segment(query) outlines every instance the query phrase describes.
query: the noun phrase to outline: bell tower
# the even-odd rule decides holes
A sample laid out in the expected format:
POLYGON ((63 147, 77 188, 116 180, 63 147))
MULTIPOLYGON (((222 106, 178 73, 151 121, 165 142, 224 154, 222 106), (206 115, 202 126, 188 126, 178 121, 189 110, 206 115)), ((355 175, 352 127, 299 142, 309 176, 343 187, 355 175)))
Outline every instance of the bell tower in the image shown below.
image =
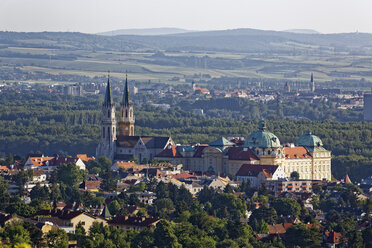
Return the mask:
POLYGON ((111 159, 113 158, 115 148, 116 132, 115 106, 113 102, 109 75, 106 88, 105 97, 102 107, 101 116, 101 141, 98 146, 96 152, 97 157, 101 156, 105 156, 111 159))
POLYGON ((123 96, 122 101, 120 105, 120 114, 119 131, 119 135, 122 136, 134 136, 134 126, 135 120, 134 115, 133 104, 131 100, 130 99, 128 83, 127 76, 126 77, 123 96))

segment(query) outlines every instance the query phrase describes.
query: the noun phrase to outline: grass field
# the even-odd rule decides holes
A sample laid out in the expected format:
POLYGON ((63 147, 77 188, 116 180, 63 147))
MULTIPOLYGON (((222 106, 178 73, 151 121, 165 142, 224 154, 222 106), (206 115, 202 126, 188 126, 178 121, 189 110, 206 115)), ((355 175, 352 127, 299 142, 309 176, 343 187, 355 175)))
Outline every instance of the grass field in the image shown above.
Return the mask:
MULTIPOLYGON (((127 52, 97 51, 66 49, 53 49, 18 47, 9 47, 0 49, 0 68, 12 67, 16 66, 23 71, 32 72, 40 71, 55 74, 63 74, 82 75, 91 77, 105 75, 109 69, 113 77, 124 78, 127 70, 132 80, 145 81, 150 80, 155 82, 178 83, 171 78, 177 77, 181 78, 188 77, 198 74, 209 74, 211 78, 228 77, 283 79, 291 81, 307 81, 311 72, 314 72, 317 82, 324 82, 334 80, 359 80, 363 78, 368 81, 372 81, 372 56, 352 56, 336 52, 332 54, 328 52, 298 56, 261 55, 244 53, 210 52, 163 52, 164 57, 154 57, 152 52, 135 51, 127 52), (66 54, 73 55, 75 59, 54 59, 53 56, 66 54), (16 57, 2 55, 8 53, 16 53, 16 57), (31 57, 29 56, 44 56, 44 58, 31 57)), ((317 49, 309 46, 308 48, 317 49)))

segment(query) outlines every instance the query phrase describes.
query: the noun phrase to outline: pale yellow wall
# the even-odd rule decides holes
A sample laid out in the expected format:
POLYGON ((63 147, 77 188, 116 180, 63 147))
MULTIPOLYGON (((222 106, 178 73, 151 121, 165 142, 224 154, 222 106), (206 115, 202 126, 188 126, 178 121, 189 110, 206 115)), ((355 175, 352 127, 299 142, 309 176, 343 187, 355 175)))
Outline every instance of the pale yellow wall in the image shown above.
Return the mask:
POLYGON ((84 228, 86 232, 89 232, 90 227, 92 226, 94 222, 98 222, 100 223, 102 222, 105 227, 107 224, 108 223, 104 220, 99 218, 94 218, 85 214, 81 214, 81 215, 74 217, 76 218, 71 219, 70 223, 71 223, 73 227, 76 227, 79 223, 80 222, 82 223, 84 228))

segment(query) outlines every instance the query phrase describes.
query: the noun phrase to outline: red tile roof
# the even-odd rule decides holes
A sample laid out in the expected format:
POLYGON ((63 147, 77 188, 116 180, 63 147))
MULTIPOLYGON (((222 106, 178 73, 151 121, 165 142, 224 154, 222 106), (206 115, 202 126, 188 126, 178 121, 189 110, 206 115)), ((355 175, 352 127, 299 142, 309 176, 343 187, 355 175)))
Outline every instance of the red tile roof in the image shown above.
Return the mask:
POLYGON ((195 178, 194 174, 190 173, 180 173, 178 174, 177 174, 170 176, 176 179, 182 179, 195 178))
POLYGON ((7 173, 10 169, 6 166, 0 166, 0 171, 7 171, 7 173))
POLYGON ((40 176, 45 175, 45 172, 43 170, 39 169, 36 169, 32 171, 33 173, 33 177, 37 177, 40 176))
POLYGON ((92 157, 88 157, 87 154, 77 154, 76 157, 81 159, 81 160, 85 162, 89 162, 90 161, 95 159, 92 157))
POLYGON ((264 176, 268 176, 270 177, 274 174, 278 167, 277 165, 268 165, 250 164, 243 164, 240 168, 236 174, 236 176, 243 176, 241 177, 248 176, 258 176, 259 173, 262 172, 266 175, 264 176))
POLYGON ((85 190, 99 189, 101 184, 101 180, 90 180, 92 181, 87 180, 89 181, 84 181, 82 184, 82 188, 87 189, 85 190))
POLYGON ((155 156, 158 157, 169 157, 173 158, 178 157, 182 157, 182 156, 177 150, 177 146, 175 145, 168 145, 166 148, 157 155, 155 156))
POLYGON ((285 234, 286 232, 286 230, 282 224, 273 224, 275 225, 270 225, 268 226, 269 230, 269 234, 285 234))
POLYGON ((284 148, 285 158, 290 159, 300 159, 311 158, 311 155, 310 155, 305 147, 300 146, 298 147, 286 147, 284 148))
POLYGON ((40 166, 44 165, 46 161, 49 161, 53 159, 55 157, 29 157, 30 160, 34 166, 40 166))
POLYGON ((230 147, 227 153, 229 160, 243 160, 248 161, 259 160, 259 159, 255 153, 254 152, 254 151, 248 148, 242 147, 230 147))

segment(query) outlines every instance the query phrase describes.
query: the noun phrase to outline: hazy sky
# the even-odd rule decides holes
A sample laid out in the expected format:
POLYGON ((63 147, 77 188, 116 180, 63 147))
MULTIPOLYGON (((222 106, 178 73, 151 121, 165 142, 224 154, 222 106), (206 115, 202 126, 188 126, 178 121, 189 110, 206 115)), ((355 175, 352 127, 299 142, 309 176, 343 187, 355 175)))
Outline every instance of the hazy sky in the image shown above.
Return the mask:
POLYGON ((197 30, 232 29, 237 28, 253 28, 271 30, 300 29, 314 29, 324 33, 347 32, 367 32, 372 33, 372 0, 0 0, 0 30, 15 31, 75 31, 93 33, 118 29, 135 28, 173 27, 197 30))

